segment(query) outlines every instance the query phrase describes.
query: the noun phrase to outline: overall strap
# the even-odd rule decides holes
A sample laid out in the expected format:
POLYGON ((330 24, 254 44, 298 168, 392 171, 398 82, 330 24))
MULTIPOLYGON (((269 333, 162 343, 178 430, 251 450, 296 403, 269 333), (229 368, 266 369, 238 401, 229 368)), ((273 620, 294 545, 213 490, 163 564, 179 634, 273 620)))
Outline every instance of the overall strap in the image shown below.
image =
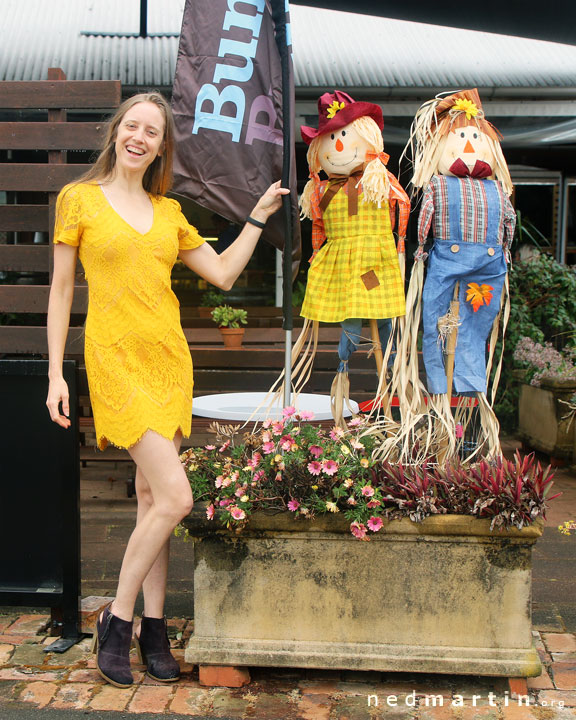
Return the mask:
POLYGON ((448 204, 448 212, 450 231, 450 240, 453 242, 462 242, 461 221, 461 209, 462 181, 460 178, 451 176, 444 176, 446 181, 446 188, 448 204))
POLYGON ((498 236, 501 223, 502 207, 501 197, 497 185, 497 181, 485 179, 481 180, 486 196, 486 201, 487 205, 486 212, 487 221, 486 234, 486 244, 491 245, 498 245, 498 236))

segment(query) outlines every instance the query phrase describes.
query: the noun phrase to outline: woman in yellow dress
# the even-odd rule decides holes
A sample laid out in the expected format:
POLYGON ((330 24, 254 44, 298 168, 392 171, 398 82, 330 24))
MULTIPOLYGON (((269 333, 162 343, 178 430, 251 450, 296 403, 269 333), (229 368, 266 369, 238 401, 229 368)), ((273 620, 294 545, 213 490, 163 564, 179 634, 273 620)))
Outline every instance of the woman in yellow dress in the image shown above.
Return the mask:
POLYGON ((171 288, 170 274, 177 257, 209 283, 229 290, 247 263, 268 217, 280 207, 282 194, 290 192, 274 183, 259 200, 237 240, 219 256, 186 221, 177 202, 164 196, 171 184, 174 131, 170 107, 159 93, 136 95, 123 103, 110 122, 104 148, 92 169, 79 181, 62 189, 57 202, 54 242, 54 269, 48 313, 49 385, 47 404, 52 420, 64 428, 70 427, 68 389, 61 370, 70 315, 77 255, 83 264, 90 290, 85 339, 85 360, 98 444, 102 450, 110 443, 128 450, 136 464, 137 523, 126 548, 115 599, 98 620, 95 636, 98 670, 106 680, 121 688, 133 684, 129 661, 134 605, 141 587, 144 595, 144 614, 135 638, 150 676, 169 683, 179 678, 179 667, 170 653, 164 616, 164 606, 170 537, 173 529, 194 505, 190 487, 178 455, 182 437, 190 434, 193 378, 189 349, 180 324, 179 304, 171 288))

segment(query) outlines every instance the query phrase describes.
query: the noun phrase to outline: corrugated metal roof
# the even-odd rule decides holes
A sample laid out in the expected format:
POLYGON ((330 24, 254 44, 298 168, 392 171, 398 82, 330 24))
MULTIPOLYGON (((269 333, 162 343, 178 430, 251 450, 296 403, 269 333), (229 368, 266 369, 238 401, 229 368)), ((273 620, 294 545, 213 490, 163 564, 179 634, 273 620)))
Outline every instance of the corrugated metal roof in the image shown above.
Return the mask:
MULTIPOLYGON (((296 87, 298 91, 340 88, 372 89, 382 96, 422 88, 448 89, 475 85, 481 88, 567 89, 576 87, 576 47, 546 42, 333 11, 303 6, 291 6, 296 87)), ((103 37, 84 34, 88 32, 114 32, 137 33, 139 29, 139 0, 3 0, 0 28, 0 80, 45 80, 48 67, 62 67, 70 80, 118 79, 126 86, 170 87, 173 81, 184 0, 148 0, 148 33, 172 33, 173 37, 103 37)))

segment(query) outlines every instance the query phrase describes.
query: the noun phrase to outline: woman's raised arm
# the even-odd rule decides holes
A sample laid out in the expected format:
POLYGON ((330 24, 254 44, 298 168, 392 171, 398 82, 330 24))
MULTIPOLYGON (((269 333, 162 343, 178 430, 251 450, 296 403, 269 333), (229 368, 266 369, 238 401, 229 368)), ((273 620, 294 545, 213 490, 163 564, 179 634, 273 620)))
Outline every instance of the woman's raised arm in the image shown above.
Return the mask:
MULTIPOLYGON (((229 290, 245 267, 253 253, 262 231, 259 227, 247 222, 237 238, 220 256, 206 242, 193 250, 180 250, 180 257, 187 266, 210 283, 224 290, 229 290)), ((281 204, 281 196, 289 193, 288 189, 280 188, 280 181, 272 184, 260 199, 249 217, 260 223, 265 224, 268 218, 278 210, 281 204)))

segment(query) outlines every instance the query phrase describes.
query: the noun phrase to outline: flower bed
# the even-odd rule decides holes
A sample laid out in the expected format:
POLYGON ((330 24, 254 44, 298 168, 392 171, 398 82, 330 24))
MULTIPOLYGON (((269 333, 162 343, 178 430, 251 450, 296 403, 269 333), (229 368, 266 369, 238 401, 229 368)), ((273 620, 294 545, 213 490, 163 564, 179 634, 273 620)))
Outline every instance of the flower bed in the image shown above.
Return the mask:
POLYGON ((345 429, 336 427, 327 430, 312 424, 311 414, 286 408, 282 420, 265 422, 259 431, 245 434, 240 441, 237 435, 238 428, 217 426, 217 442, 200 449, 191 449, 182 455, 196 501, 207 501, 207 519, 219 518, 224 525, 242 527, 253 512, 261 509, 287 513, 300 518, 312 518, 318 515, 339 513, 345 517, 354 536, 365 541, 382 529, 385 520, 406 517, 417 523, 432 515, 457 514, 490 519, 491 528, 522 528, 544 514, 552 483, 552 473, 529 456, 522 458, 518 455, 511 461, 502 459, 494 463, 481 461, 469 466, 458 464, 439 466, 431 462, 420 465, 403 466, 372 460, 372 451, 378 440, 364 418, 353 418, 345 429))

